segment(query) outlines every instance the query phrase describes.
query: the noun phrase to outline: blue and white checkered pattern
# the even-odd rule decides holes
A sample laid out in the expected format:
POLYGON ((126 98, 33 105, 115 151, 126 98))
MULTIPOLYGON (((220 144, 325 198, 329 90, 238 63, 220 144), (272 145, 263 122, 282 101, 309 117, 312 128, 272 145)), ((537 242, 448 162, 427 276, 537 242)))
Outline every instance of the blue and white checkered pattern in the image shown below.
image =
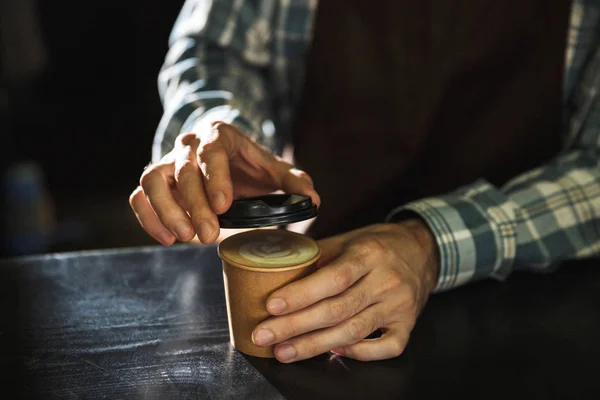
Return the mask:
MULTIPOLYGON (((552 162, 516 177, 503 187, 495 187, 483 179, 445 195, 400 205, 389 213, 390 218, 404 210, 411 210, 421 215, 435 234, 441 255, 441 273, 436 291, 444 291, 475 280, 489 278, 505 280, 513 270, 551 271, 563 261, 600 255, 600 171, 598 151, 600 146, 600 106, 596 95, 600 87, 599 0, 573 0, 567 45, 565 52, 564 100, 567 125, 563 149, 552 162)), ((215 119, 229 122, 277 153, 281 152, 289 137, 294 107, 299 100, 303 80, 305 56, 310 45, 317 0, 187 0, 174 27, 170 40, 170 48, 159 77, 159 89, 164 107, 164 114, 156 133, 153 155, 154 162, 171 150, 175 139, 180 133, 197 129, 215 119)))

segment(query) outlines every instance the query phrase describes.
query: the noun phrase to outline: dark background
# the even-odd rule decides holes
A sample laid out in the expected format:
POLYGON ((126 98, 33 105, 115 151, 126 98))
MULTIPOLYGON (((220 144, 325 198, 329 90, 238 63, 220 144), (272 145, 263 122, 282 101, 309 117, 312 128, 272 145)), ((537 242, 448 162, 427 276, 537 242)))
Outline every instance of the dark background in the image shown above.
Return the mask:
MULTIPOLYGON (((153 136, 162 113, 162 108, 157 89, 157 76, 168 48, 168 36, 184 0, 110 0, 96 1, 62 0, 38 0, 33 2, 40 42, 45 55, 43 67, 30 77, 17 83, 4 76, 0 81, 2 103, 0 127, 3 171, 23 161, 32 161, 39 167, 48 196, 28 203, 20 200, 12 203, 39 207, 41 202, 52 210, 54 223, 43 241, 19 252, 30 253, 142 245, 154 243, 138 225, 129 207, 128 196, 136 186, 143 168, 150 160, 153 136)), ((23 46, 14 30, 4 34, 4 46, 23 46)), ((4 8, 11 7, 12 13, 27 2, 20 0, 0 0, 4 8)), ((3 185, 3 199, 15 192, 14 187, 3 185)), ((3 204, 4 214, 16 215, 9 204, 3 204)), ((6 63, 6 52, 0 53, 0 66, 6 63)), ((14 231, 4 230, 4 237, 15 237, 14 231)), ((24 219, 36 213, 22 209, 24 219)))

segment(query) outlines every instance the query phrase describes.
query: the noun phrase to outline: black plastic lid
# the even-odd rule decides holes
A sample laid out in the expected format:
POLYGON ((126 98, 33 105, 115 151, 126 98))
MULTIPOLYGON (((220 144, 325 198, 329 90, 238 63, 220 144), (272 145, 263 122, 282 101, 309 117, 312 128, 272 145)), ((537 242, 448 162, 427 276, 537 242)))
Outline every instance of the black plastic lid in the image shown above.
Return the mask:
POLYGON ((312 203, 312 199, 308 196, 292 194, 276 194, 256 197, 246 198, 235 200, 229 210, 218 217, 221 228, 254 228, 280 225, 284 225, 309 219, 318 216, 317 206, 312 203))

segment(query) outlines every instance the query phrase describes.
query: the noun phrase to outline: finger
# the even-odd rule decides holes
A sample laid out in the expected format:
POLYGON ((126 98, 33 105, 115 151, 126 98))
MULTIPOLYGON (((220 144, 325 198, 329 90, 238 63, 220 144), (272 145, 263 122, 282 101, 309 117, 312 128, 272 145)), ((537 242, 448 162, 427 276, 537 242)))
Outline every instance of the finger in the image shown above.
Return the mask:
POLYGON ((150 205, 164 226, 181 241, 190 241, 194 236, 194 231, 188 216, 185 212, 177 203, 173 197, 166 176, 173 167, 169 165, 162 164, 151 167, 145 170, 140 179, 140 184, 147 199, 150 205))
POLYGON ((320 207, 321 201, 320 197, 314 188, 313 182, 309 175, 305 172, 295 168, 291 168, 291 166, 284 162, 278 162, 278 169, 280 170, 281 178, 280 188, 285 192, 291 194, 298 194, 311 197, 313 203, 318 207, 320 207))
POLYGON ((274 292, 269 298, 266 305, 267 311, 274 315, 287 314, 314 304, 326 298, 340 294, 369 272, 370 267, 367 253, 349 248, 332 263, 318 270, 307 277, 292 283, 274 292))
POLYGON ((166 246, 173 244, 176 238, 162 223, 150 205, 145 195, 142 187, 138 187, 131 195, 129 199, 130 205, 140 224, 147 233, 156 240, 166 246))
POLYGON ((384 319, 383 306, 376 304, 366 309, 357 315, 336 326, 306 334, 277 345, 274 350, 275 355, 278 360, 286 363, 310 358, 326 352, 335 348, 339 348, 354 344, 362 340, 383 325, 385 321, 384 319))
POLYGON ((316 191, 311 177, 305 172, 295 168, 280 157, 274 156, 269 153, 265 155, 267 169, 272 179, 276 189, 280 189, 289 194, 296 194, 310 196, 314 204, 319 208, 321 202, 320 197, 316 191))
POLYGON ((218 221, 209 204, 204 187, 203 178, 196 157, 196 151, 200 142, 195 135, 181 135, 176 144, 177 148, 175 163, 175 180, 177 188, 181 195, 181 199, 190 215, 192 223, 198 235, 199 240, 204 244, 208 244, 213 242, 217 239, 219 232, 218 221))
POLYGON ((233 200, 233 187, 230 173, 229 162, 229 156, 235 153, 238 146, 236 144, 237 133, 232 126, 224 123, 216 123, 202 138, 197 152, 198 162, 203 175, 206 192, 213 210, 217 214, 222 214, 228 210, 233 200))
POLYGON ((257 326, 254 331, 252 337, 255 344, 263 346, 279 343, 296 336, 319 329, 330 327, 341 323, 362 311, 373 303, 370 288, 376 283, 368 274, 358 283, 350 288, 340 295, 322 301, 310 307, 305 308, 289 315, 269 319, 257 326))
POLYGON ((401 323, 396 323, 386 328, 384 333, 381 337, 374 339, 365 339, 354 344, 345 346, 340 348, 332 349, 331 351, 342 356, 362 361, 367 361, 382 360, 397 357, 403 353, 408 342, 412 327, 406 325, 401 323))

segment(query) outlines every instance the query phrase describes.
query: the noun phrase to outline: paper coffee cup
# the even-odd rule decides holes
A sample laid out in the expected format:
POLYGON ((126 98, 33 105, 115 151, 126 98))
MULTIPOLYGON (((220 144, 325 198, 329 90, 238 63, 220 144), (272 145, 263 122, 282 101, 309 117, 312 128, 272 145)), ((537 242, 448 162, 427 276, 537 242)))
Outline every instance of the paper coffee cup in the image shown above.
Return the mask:
POLYGON ((271 316, 266 309, 267 298, 275 291, 292 282, 307 276, 316 270, 316 263, 321 253, 317 243, 309 237, 285 230, 258 229, 229 236, 218 245, 218 252, 222 262, 231 343, 236 349, 245 354, 258 357, 273 358, 273 346, 262 347, 254 345, 251 335, 256 326, 271 316))

